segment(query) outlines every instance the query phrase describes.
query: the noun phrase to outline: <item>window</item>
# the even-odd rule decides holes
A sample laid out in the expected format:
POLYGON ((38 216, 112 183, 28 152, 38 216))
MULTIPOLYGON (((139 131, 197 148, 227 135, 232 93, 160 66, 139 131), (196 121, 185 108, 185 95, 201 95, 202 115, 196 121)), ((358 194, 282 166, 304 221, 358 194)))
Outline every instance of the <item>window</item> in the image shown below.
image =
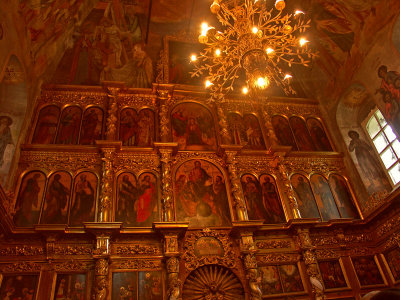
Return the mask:
POLYGON ((378 108, 369 119, 366 125, 366 129, 372 141, 375 148, 378 153, 383 164, 392 181, 395 185, 400 182, 400 142, 396 135, 393 131, 391 127, 386 121, 384 117, 378 108))

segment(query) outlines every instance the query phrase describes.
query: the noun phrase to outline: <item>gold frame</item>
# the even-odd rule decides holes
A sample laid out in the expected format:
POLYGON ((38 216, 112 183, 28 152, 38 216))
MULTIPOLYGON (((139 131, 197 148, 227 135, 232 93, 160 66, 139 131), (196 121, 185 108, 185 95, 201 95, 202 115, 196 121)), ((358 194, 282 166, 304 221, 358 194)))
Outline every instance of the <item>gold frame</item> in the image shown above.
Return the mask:
POLYGON ((364 285, 366 286, 361 285, 358 275, 354 266, 353 259, 353 257, 350 256, 350 261, 354 272, 356 276, 356 280, 361 290, 362 289, 373 288, 380 287, 384 287, 388 286, 388 283, 378 259, 377 255, 366 255, 362 256, 354 256, 354 258, 370 257, 373 257, 375 262, 377 266, 384 283, 382 284, 364 285))
MULTIPOLYGON (((301 278, 301 282, 304 289, 304 290, 300 292, 286 293, 273 294, 269 295, 263 295, 262 293, 262 298, 265 299, 280 297, 280 298, 285 297, 301 296, 309 294, 308 293, 308 286, 307 286, 305 278, 304 273, 305 270, 303 270, 302 265, 300 261, 296 261, 298 262, 287 263, 277 264, 271 264, 259 265, 257 269, 257 270, 262 267, 271 266, 275 266, 279 268, 279 266, 284 265, 296 265, 301 278)), ((261 290, 261 286, 260 284, 260 288, 261 290)))
POLYGON ((352 290, 352 288, 345 268, 343 262, 342 257, 330 259, 325 259, 317 261, 318 265, 318 270, 319 268, 321 275, 322 273, 320 269, 319 264, 321 262, 334 261, 338 261, 344 278, 347 286, 345 287, 335 288, 327 289, 322 279, 322 283, 324 287, 325 291, 331 292, 338 291, 343 291, 352 290))

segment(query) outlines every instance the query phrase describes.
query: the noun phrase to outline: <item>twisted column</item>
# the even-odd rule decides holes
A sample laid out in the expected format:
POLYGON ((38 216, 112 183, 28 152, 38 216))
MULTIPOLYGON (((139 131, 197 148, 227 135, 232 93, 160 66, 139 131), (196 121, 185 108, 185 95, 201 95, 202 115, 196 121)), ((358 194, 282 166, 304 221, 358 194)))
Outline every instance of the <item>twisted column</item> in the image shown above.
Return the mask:
POLYGON ((170 139, 170 134, 171 130, 170 126, 169 111, 171 102, 173 95, 174 86, 167 84, 154 84, 152 89, 155 89, 158 103, 159 105, 159 130, 160 130, 159 134, 161 142, 168 142, 170 139))

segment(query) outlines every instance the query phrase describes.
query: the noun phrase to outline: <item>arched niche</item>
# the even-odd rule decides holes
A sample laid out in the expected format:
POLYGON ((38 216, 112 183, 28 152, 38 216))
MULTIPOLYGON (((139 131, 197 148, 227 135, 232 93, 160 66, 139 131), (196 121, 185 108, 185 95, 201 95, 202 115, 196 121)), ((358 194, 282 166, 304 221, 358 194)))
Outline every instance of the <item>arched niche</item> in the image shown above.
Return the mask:
POLYGON ((11 55, 3 70, 0 73, 0 157, 0 184, 4 186, 8 183, 10 171, 13 164, 14 155, 20 140, 22 138, 20 133, 24 122, 27 105, 27 93, 25 72, 23 66, 15 55, 11 55))
POLYGON ((369 195, 377 193, 391 190, 391 186, 385 174, 383 169, 377 161, 377 155, 368 141, 369 137, 365 134, 363 123, 376 106, 373 98, 363 84, 355 83, 350 86, 343 94, 340 99, 337 109, 336 118, 339 129, 351 158, 369 195), (370 168, 365 168, 365 163, 371 164, 370 168), (374 170, 372 175, 366 169, 374 170))

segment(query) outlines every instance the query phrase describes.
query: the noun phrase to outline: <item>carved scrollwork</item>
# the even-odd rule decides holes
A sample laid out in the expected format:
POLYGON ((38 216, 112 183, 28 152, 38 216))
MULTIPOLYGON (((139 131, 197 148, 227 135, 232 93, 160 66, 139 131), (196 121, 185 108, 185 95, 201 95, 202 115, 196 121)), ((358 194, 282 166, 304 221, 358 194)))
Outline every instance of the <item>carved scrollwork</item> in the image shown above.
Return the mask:
POLYGON ((20 159, 20 165, 24 165, 25 169, 30 168, 40 168, 49 170, 54 169, 62 169, 70 171, 74 171, 81 168, 86 168, 90 166, 95 170, 101 170, 101 157, 96 153, 63 152, 43 151, 22 151, 20 159))
POLYGON ((170 257, 167 261, 167 272, 170 273, 175 273, 179 272, 179 259, 176 257, 170 257))
POLYGON ((326 259, 336 258, 340 257, 340 253, 336 248, 335 250, 329 249, 317 249, 315 252, 315 253, 317 260, 321 260, 326 259))
POLYGON ((34 262, 15 262, 17 263, 4 264, 0 264, 0 273, 10 273, 29 272, 40 272, 42 267, 42 265, 34 262))
POLYGON ((150 245, 133 244, 135 245, 128 244, 130 245, 119 245, 115 247, 115 253, 119 255, 150 255, 161 254, 161 250, 158 246, 150 245))
POLYGON ((37 246, 30 246, 25 245, 21 246, 12 246, 4 248, 0 248, 0 256, 4 257, 5 256, 32 256, 43 255, 45 251, 44 251, 43 247, 37 246))
POLYGON ((294 263, 300 260, 300 254, 296 253, 270 253, 272 254, 267 254, 259 255, 256 257, 258 262, 261 264, 271 264, 290 263, 294 263))
POLYGON ((136 172, 142 171, 144 169, 148 169, 153 170, 158 172, 158 167, 160 163, 159 157, 154 153, 118 153, 114 161, 114 167, 117 171, 127 169, 136 172))
POLYGON ((398 227, 400 224, 400 215, 397 215, 393 217, 386 221, 378 227, 376 232, 377 234, 377 236, 384 236, 384 235, 398 227))
POLYGON ((285 167, 289 174, 297 171, 301 171, 309 173, 316 172, 324 174, 329 174, 327 173, 334 172, 343 173, 345 169, 342 159, 332 158, 320 158, 314 157, 310 158, 298 157, 291 157, 284 160, 283 163, 285 167))
POLYGON ((228 234, 224 231, 212 230, 204 230, 202 231, 188 233, 186 236, 183 248, 184 252, 182 259, 185 263, 186 268, 189 270, 193 270, 203 265, 216 264, 232 268, 236 266, 235 253, 233 249, 233 245, 229 238, 228 234), (202 256, 196 254, 196 242, 201 238, 213 238, 217 240, 220 244, 222 248, 223 252, 221 255, 210 255, 202 256))
POLYGON ((138 270, 139 268, 140 270, 147 269, 152 270, 161 268, 161 261, 159 260, 150 260, 138 259, 134 259, 132 260, 125 260, 121 262, 116 263, 116 269, 138 270))
POLYGON ((102 276, 106 276, 108 273, 108 260, 104 258, 101 258, 96 261, 95 269, 95 273, 98 277, 98 275, 102 276))
POLYGON ((372 212, 373 211, 385 203, 385 200, 389 194, 387 191, 384 191, 380 192, 376 192, 369 196, 368 201, 365 201, 361 202, 362 206, 362 210, 366 213, 372 212))
POLYGON ((222 167, 226 167, 226 165, 224 159, 214 153, 207 153, 207 154, 196 152, 181 152, 176 155, 172 161, 172 165, 175 165, 183 161, 191 159, 204 159, 214 164, 218 165, 222 167))
POLYGON ((120 107, 129 107, 138 110, 145 107, 148 108, 155 109, 154 102, 155 104, 155 95, 153 94, 120 94, 118 97, 118 103, 120 107))
POLYGON ((93 252, 93 247, 91 244, 83 245, 59 245, 59 244, 54 247, 54 254, 57 255, 91 255, 93 252))
POLYGON ((260 249, 275 249, 290 248, 291 246, 291 242, 287 240, 264 240, 260 241, 257 241, 256 244, 257 248, 260 249))
POLYGON ((54 264, 54 269, 58 272, 85 272, 90 270, 94 267, 93 263, 84 261, 71 260, 71 261, 62 262, 54 264))
POLYGON ((267 173, 271 174, 275 174, 277 169, 273 167, 273 158, 271 157, 263 157, 247 156, 241 155, 238 159, 237 167, 238 171, 240 174, 248 172, 250 170, 255 173, 258 174, 267 173))
POLYGON ((42 104, 51 103, 55 103, 60 105, 71 104, 75 104, 84 107, 88 105, 98 105, 103 106, 107 103, 107 98, 106 94, 102 91, 95 91, 85 92, 79 89, 71 91, 58 91, 48 90, 44 89, 40 98, 39 101, 42 104))
POLYGON ((280 115, 284 115, 289 117, 294 115, 301 116, 315 116, 320 117, 321 114, 318 105, 314 105, 300 104, 302 105, 290 104, 290 105, 283 103, 272 103, 274 104, 269 103, 264 106, 263 110, 270 118, 274 115, 278 114, 280 115))

